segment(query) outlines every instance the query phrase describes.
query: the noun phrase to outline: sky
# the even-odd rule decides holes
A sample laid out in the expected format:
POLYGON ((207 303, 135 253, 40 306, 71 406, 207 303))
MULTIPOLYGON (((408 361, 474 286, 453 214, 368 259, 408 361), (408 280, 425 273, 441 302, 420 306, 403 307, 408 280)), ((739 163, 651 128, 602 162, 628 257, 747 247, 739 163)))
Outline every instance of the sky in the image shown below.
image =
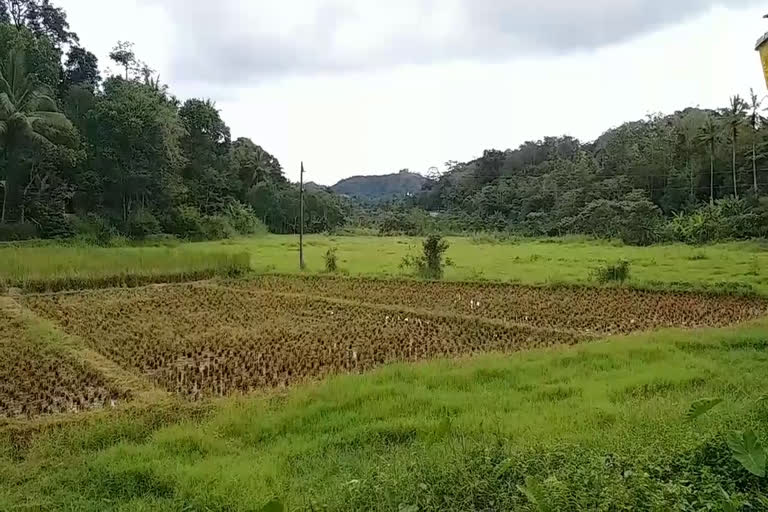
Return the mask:
POLYGON ((302 160, 307 171, 306 180, 328 185, 351 175, 390 173, 404 168, 423 173, 450 160, 468 161, 482 155, 484 149, 506 149, 551 135, 570 135, 589 142, 611 127, 655 113, 669 113, 691 106, 714 108, 725 106, 731 94, 768 93, 754 44, 768 28, 768 7, 757 0, 408 0, 107 0, 58 0, 53 3, 64 8, 81 44, 99 57, 101 69, 116 68, 107 57, 117 40, 134 41, 137 57, 149 64, 180 100, 195 97, 214 99, 234 137, 248 137, 278 158, 290 179, 297 181, 302 160))

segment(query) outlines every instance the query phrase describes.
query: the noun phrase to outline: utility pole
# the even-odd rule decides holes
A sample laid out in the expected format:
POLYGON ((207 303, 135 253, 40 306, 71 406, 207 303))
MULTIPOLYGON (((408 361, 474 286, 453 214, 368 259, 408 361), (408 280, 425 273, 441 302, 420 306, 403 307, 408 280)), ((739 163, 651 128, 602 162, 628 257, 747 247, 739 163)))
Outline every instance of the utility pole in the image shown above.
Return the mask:
POLYGON ((300 179, 300 269, 305 270, 304 253, 303 245, 304 231, 304 166, 302 160, 301 164, 300 179))

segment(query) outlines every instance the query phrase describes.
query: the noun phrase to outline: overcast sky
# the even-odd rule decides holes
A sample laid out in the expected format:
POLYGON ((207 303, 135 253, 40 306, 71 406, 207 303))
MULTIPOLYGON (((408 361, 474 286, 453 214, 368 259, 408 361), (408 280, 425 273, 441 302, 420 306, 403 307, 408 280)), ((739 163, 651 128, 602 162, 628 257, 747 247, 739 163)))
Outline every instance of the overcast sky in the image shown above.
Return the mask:
POLYGON ((746 96, 751 86, 763 95, 766 89, 754 43, 768 28, 768 6, 756 0, 169 0, 58 0, 85 47, 97 54, 103 69, 111 66, 106 55, 117 40, 135 41, 137 56, 154 67, 179 98, 200 97, 214 99, 235 136, 247 136, 280 159, 289 178, 297 179, 300 160, 304 160, 309 179, 327 185, 354 174, 381 174, 407 168, 419 173, 450 160, 467 161, 489 148, 505 149, 548 135, 570 134, 586 141, 595 138, 607 128, 656 112, 668 113, 689 106, 720 107, 736 92, 746 96))

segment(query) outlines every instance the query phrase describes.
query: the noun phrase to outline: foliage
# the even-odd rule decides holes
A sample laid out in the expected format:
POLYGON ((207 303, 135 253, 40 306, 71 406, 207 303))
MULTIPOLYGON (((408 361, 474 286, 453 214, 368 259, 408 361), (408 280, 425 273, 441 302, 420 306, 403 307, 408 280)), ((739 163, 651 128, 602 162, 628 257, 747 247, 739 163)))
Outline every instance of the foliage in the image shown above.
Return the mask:
POLYGON ((0 65, 0 148, 5 154, 5 169, 3 215, 0 221, 17 220, 24 222, 23 206, 23 192, 30 179, 30 168, 35 164, 35 160, 59 140, 66 140, 66 134, 72 130, 72 126, 65 116, 57 111, 55 100, 51 96, 51 90, 40 84, 32 73, 27 69, 24 54, 12 50, 0 65))
POLYGON ((325 268, 326 272, 333 273, 337 272, 338 268, 337 255, 337 247, 333 247, 328 249, 326 253, 324 258, 325 264, 325 268))
POLYGON ((51 4, 49 0, 0 0, 0 22, 12 25, 18 29, 28 29, 41 38, 45 38, 50 40, 59 47, 64 44, 70 44, 78 42, 78 35, 68 29, 70 28, 65 11, 51 4))
POLYGON ((9 224, 0 223, 0 242, 8 242, 30 240, 39 237, 37 226, 33 223, 29 222, 23 224, 19 223, 9 224))
POLYGON ((81 217, 76 217, 73 222, 73 228, 77 239, 86 244, 90 244, 104 247, 109 246, 114 238, 118 235, 118 231, 115 226, 106 219, 96 214, 91 213, 81 217))
POLYGON ((231 223, 230 218, 224 215, 211 215, 202 217, 201 222, 201 239, 206 240, 216 240, 227 239, 236 237, 238 233, 231 223))
POLYGON ((727 438, 727 443, 735 459, 748 471, 754 475, 761 477, 766 477, 766 454, 764 449, 752 430, 736 431, 730 433, 727 438))
POLYGON ((161 230, 160 222, 149 210, 141 209, 131 213, 126 223, 125 232, 130 236, 137 239, 143 239, 151 235, 159 234, 161 230))
POLYGON ((705 398, 693 402, 686 414, 686 418, 690 421, 692 421, 703 415, 724 401, 720 398, 705 398))
POLYGON ((443 276, 446 263, 444 256, 450 245, 441 235, 433 234, 427 237, 423 244, 423 250, 421 255, 409 255, 404 257, 401 264, 401 268, 410 268, 414 270, 418 276, 427 279, 440 280, 443 276))
POLYGON ((235 201, 228 204, 223 214, 228 218, 231 225, 238 234, 246 236, 253 235, 265 234, 267 229, 263 222, 260 220, 251 207, 235 201))
POLYGON ((630 262, 623 260, 612 264, 605 264, 598 267, 593 271, 593 276, 598 283, 605 284, 614 282, 623 283, 630 278, 630 262))

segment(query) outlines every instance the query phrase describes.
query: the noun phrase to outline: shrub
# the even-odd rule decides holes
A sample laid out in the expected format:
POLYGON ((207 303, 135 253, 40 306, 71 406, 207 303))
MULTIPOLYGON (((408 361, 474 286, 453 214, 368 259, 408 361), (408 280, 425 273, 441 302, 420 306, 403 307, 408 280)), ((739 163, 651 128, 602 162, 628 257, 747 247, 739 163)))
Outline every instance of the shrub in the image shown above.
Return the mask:
POLYGON ((21 241, 34 239, 38 237, 38 233, 37 226, 32 223, 14 223, 12 224, 7 223, 3 224, 0 224, 0 242, 15 241, 21 241))
POLYGON ((243 235, 247 235, 266 234, 268 230, 266 226, 250 206, 245 205, 239 202, 234 202, 229 204, 225 212, 225 216, 229 219, 231 225, 238 234, 243 235))
POLYGON ((592 276, 600 283, 603 284, 614 282, 624 283, 630 276, 630 263, 627 261, 620 261, 614 264, 609 264, 603 265, 595 269, 592 276))
POLYGON ((199 239, 203 237, 203 225, 201 213, 196 208, 189 206, 181 206, 172 209, 164 220, 163 224, 164 230, 168 233, 173 234, 186 239, 199 239))
POLYGON ((206 240, 218 240, 236 237, 238 233, 232 225, 230 221, 229 217, 221 215, 216 215, 212 216, 207 216, 202 218, 201 226, 202 228, 202 238, 206 240))
POLYGON ((126 234, 132 238, 138 239, 142 239, 148 236, 158 234, 161 232, 161 225, 157 218, 148 210, 144 209, 140 209, 131 214, 128 219, 125 230, 126 234))
POLYGON ((84 217, 76 217, 73 221, 73 227, 76 239, 90 245, 105 246, 111 245, 112 239, 118 235, 117 229, 106 219, 98 215, 91 213, 84 217))
POLYGON ((338 248, 332 247, 334 248, 329 248, 324 257, 325 261, 325 268, 326 272, 333 273, 337 271, 338 269, 337 257, 336 253, 338 248))
POLYGON ((439 235, 434 234, 427 237, 423 244, 423 253, 417 256, 409 255, 404 257, 400 268, 411 268, 421 277, 427 279, 442 279, 446 263, 443 258, 445 253, 449 247, 448 243, 439 235))

